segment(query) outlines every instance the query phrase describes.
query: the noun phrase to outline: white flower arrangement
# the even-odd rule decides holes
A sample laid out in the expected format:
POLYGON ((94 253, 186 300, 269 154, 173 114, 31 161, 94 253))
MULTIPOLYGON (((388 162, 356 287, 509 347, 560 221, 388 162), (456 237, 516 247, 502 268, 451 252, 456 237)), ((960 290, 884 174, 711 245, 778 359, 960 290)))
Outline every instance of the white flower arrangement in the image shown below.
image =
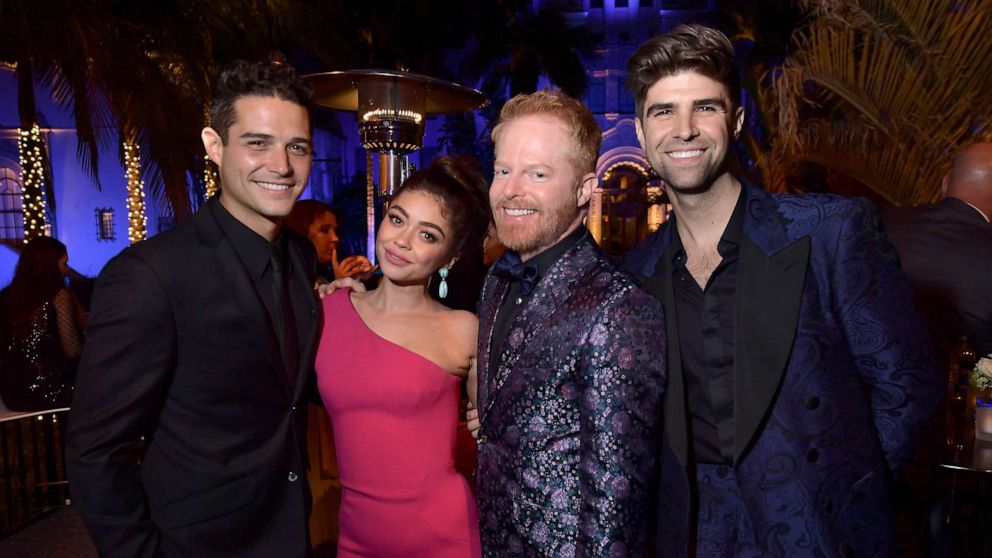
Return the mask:
POLYGON ((970 377, 970 382, 973 387, 978 390, 988 390, 992 389, 992 353, 979 360, 976 364, 970 377))

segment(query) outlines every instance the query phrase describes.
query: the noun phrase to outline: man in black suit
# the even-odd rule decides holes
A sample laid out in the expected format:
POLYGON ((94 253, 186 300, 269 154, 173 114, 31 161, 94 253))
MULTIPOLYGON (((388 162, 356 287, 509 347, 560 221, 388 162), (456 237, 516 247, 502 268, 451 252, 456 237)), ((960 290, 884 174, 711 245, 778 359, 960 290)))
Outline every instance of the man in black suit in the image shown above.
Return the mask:
POLYGON ((311 369, 317 324, 314 296, 315 256, 310 243, 280 227, 305 185, 311 165, 311 89, 292 69, 281 65, 238 61, 221 73, 211 107, 211 125, 201 132, 207 154, 219 166, 221 189, 197 214, 170 231, 126 249, 106 266, 98 281, 67 434, 67 467, 73 498, 102 557, 300 557, 308 555, 307 526, 309 495, 305 474, 306 404, 299 402, 311 369))
POLYGON ((937 204, 888 210, 882 217, 886 233, 899 253, 902 267, 913 281, 916 297, 941 351, 945 356, 958 336, 967 334, 981 355, 992 353, 992 229, 989 219, 992 215, 992 143, 977 143, 962 150, 942 185, 943 199, 937 204))

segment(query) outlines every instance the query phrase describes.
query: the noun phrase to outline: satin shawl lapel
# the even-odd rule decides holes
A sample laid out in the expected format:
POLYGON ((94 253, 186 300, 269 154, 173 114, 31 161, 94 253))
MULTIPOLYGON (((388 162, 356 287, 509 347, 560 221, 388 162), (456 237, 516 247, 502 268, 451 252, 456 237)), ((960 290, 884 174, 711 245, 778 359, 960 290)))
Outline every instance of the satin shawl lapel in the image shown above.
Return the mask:
POLYGON ((312 272, 305 267, 305 257, 299 245, 290 241, 289 246, 290 261, 290 275, 287 279, 289 283, 290 298, 298 333, 298 343, 299 365, 296 377, 296 384, 292 389, 294 401, 299 397, 309 375, 313 370, 313 352, 315 347, 317 326, 317 316, 316 299, 311 278, 312 272))
POLYGON ((661 301, 665 311, 668 354, 667 388, 665 393, 663 410, 667 444, 684 466, 688 461, 688 448, 685 389, 681 359, 672 276, 673 271, 668 251, 671 240, 671 230, 675 222, 671 222, 659 231, 656 247, 656 264, 651 274, 642 279, 648 290, 661 301))
POLYGON ((546 328, 550 316, 568 299, 577 283, 585 274, 587 269, 595 260, 595 251, 591 237, 587 236, 573 248, 567 251, 548 271, 545 276, 541 278, 523 309, 516 317, 510 329, 511 335, 513 331, 526 324, 519 347, 515 351, 510 347, 509 340, 504 341, 503 350, 508 356, 500 362, 494 375, 492 389, 482 415, 482 424, 491 409, 500 389, 511 374, 520 358, 534 338, 546 328))
POLYGON ((810 243, 808 235, 791 241, 773 198, 764 192, 752 189, 748 191, 749 200, 740 252, 736 298, 734 335, 735 397, 734 428, 734 463, 737 464, 755 437, 768 414, 778 392, 788 364, 796 334, 810 252, 810 243))
POLYGON ((488 407, 489 396, 495 384, 494 380, 495 370, 491 369, 490 353, 492 345, 492 338, 497 314, 508 286, 507 282, 494 276, 491 272, 484 283, 482 295, 479 303, 478 314, 480 318, 479 328, 480 334, 480 340, 477 358, 478 383, 477 390, 478 403, 480 410, 488 407))
POLYGON ((248 271, 211 213, 208 222, 202 222, 201 231, 206 227, 211 227, 216 230, 207 233, 217 236, 211 246, 215 257, 214 261, 219 279, 226 288, 227 295, 241 314, 249 330, 279 376, 288 396, 292 393, 285 372, 285 368, 271 319, 261 298, 254 286, 248 271))

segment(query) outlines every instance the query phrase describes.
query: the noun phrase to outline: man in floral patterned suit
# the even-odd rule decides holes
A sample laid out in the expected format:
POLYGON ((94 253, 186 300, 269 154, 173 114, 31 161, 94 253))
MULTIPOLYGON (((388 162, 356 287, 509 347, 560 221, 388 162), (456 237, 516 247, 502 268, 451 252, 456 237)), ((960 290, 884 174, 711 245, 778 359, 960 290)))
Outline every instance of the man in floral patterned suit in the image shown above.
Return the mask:
POLYGON ((602 136, 592 116, 583 104, 554 90, 516 96, 505 105, 492 135, 495 145, 494 177, 490 193, 499 240, 510 249, 486 277, 479 308, 478 399, 480 419, 477 478, 483 552, 487 556, 641 556, 650 506, 648 496, 655 463, 665 376, 664 321, 661 306, 609 260, 581 224, 597 178, 593 171, 602 136))

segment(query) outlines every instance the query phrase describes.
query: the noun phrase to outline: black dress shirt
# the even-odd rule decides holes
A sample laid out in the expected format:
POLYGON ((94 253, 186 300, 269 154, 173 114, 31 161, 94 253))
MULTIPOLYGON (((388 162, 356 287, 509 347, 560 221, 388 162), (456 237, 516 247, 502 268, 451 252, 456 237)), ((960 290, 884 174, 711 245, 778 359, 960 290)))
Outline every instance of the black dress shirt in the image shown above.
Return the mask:
MULTIPOLYGON (((273 268, 271 260, 274 255, 284 261, 288 250, 288 240, 281 231, 275 242, 271 243, 231 215, 221 203, 211 205, 215 219, 232 245, 235 252, 247 270, 253 286, 261 299, 269 315, 281 349, 284 347, 283 327, 279 326, 283 321, 281 301, 276 297, 276 285, 273 280, 273 268)), ((283 269, 289 268, 288 263, 283 269)))
POLYGON ((732 464, 734 448, 734 325, 739 247, 742 233, 746 195, 742 186, 736 206, 717 246, 721 260, 702 289, 686 268, 686 254, 674 222, 670 252, 672 259, 674 297, 682 368, 687 394, 690 436, 696 463, 732 464))
POLYGON ((549 248, 533 257, 524 263, 537 265, 539 272, 537 284, 529 295, 523 295, 520 281, 511 282, 507 291, 501 302, 495 321, 490 350, 490 369, 495 371, 500 364, 502 352, 505 340, 515 319, 522 309, 525 303, 536 291, 538 286, 544 279, 547 272, 561 257, 568 250, 576 245, 589 234, 588 229, 580 225, 577 229, 549 248))

